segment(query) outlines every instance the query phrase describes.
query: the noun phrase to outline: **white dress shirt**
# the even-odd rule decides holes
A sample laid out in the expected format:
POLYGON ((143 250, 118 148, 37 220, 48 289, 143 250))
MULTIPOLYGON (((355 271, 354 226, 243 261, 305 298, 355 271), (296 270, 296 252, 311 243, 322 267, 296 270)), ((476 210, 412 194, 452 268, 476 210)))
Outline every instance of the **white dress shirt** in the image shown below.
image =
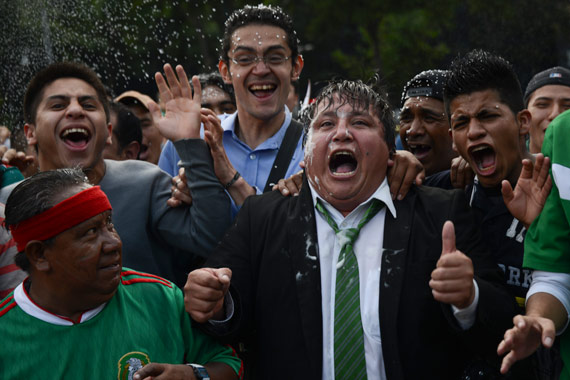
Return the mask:
MULTIPOLYGON (((385 218, 387 209, 396 219, 396 210, 391 197, 386 178, 377 190, 365 201, 344 218, 340 212, 319 196, 313 187, 309 184, 313 201, 316 206, 318 198, 337 224, 340 230, 357 227, 373 198, 382 201, 386 206, 375 215, 361 230, 358 238, 353 246, 359 269, 361 318, 364 332, 364 344, 367 375, 368 379, 387 379, 383 360, 379 312, 380 273, 382 260, 384 227, 385 218)), ((334 380, 334 313, 336 278, 336 267, 341 247, 336 234, 321 214, 315 208, 319 255, 322 297, 323 339, 323 380, 334 380)), ((452 306, 455 316, 461 326, 465 329, 471 327, 475 319, 475 313, 479 294, 477 285, 474 280, 476 294, 473 303, 462 311, 452 306)))

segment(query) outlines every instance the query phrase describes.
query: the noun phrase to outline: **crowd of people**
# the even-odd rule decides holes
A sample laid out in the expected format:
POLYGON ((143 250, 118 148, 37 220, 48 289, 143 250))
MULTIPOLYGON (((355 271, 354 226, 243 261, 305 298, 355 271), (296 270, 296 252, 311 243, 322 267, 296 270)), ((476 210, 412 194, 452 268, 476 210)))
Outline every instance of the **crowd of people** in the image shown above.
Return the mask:
POLYGON ((0 336, 0 378, 15 379, 42 376, 49 378, 190 379, 570 379, 570 333, 566 333, 570 306, 570 225, 570 112, 570 70, 556 66, 535 74, 523 92, 511 63, 498 55, 477 49, 457 57, 448 68, 430 68, 414 76, 403 88, 398 121, 377 76, 370 81, 331 80, 309 104, 298 104, 298 82, 304 65, 292 19, 279 7, 258 5, 235 10, 225 23, 218 71, 188 77, 183 67, 167 64, 155 77, 160 102, 133 89, 113 98, 96 72, 82 63, 56 62, 37 72, 27 87, 23 105, 27 151, 3 148, 0 196, 0 336))

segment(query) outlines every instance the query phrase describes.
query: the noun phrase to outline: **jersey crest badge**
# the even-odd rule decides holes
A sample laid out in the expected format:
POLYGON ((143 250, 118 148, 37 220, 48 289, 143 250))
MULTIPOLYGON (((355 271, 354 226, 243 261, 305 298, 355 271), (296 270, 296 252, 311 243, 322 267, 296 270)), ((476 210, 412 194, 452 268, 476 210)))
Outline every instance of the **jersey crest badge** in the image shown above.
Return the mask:
POLYGON ((130 352, 121 357, 118 363, 118 380, 132 380, 135 373, 140 369, 151 362, 147 354, 140 352, 130 352))

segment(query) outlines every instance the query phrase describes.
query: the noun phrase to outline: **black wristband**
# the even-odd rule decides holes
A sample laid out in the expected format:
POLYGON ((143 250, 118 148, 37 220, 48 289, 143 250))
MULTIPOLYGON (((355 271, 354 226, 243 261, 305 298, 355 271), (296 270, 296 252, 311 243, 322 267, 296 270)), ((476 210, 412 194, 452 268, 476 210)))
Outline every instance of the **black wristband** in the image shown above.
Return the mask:
POLYGON ((237 170, 236 173, 232 179, 231 181, 224 185, 224 187, 226 190, 230 188, 239 178, 241 176, 239 172, 237 170))

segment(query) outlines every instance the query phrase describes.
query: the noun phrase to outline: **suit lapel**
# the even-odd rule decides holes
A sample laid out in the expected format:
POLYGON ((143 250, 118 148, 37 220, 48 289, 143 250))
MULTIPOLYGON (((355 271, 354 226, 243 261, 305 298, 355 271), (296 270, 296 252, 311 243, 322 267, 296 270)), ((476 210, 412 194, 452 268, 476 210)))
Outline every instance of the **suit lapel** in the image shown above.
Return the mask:
POLYGON ((384 232, 382 263, 380 279, 380 290, 379 311, 382 342, 389 342, 389 344, 383 344, 383 356, 388 379, 400 379, 404 377, 399 357, 398 339, 397 332, 398 326, 400 297, 401 293, 410 234, 411 222, 415 193, 411 190, 403 201, 395 201, 397 220, 392 215, 388 210, 386 214, 384 232))
POLYGON ((315 371, 314 376, 322 377, 322 320, 320 271, 318 257, 318 246, 314 208, 308 184, 305 179, 296 203, 291 201, 291 207, 288 211, 287 229, 292 267, 292 273, 296 285, 297 295, 299 302, 301 323, 303 327, 303 333, 312 367, 315 371))

